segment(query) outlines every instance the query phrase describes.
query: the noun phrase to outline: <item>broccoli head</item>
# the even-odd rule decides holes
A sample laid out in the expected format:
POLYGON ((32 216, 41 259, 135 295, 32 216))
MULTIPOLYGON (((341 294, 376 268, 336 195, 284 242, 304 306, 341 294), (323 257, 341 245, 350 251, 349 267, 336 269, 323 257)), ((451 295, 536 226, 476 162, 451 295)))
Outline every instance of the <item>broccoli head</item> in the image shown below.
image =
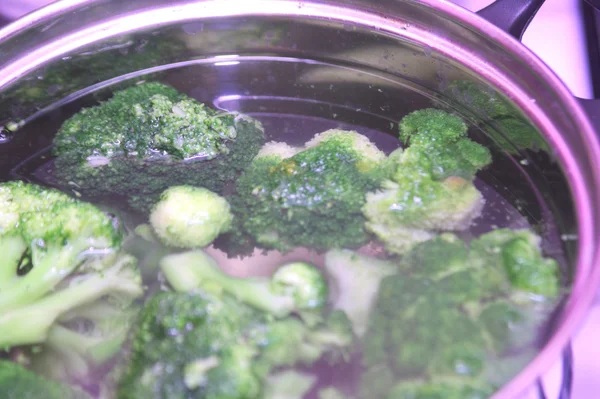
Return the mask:
POLYGON ((159 201, 153 208, 150 217, 150 221, 156 234, 165 245, 180 248, 189 248, 204 247, 210 244, 220 234, 230 230, 233 216, 230 211, 229 203, 222 197, 204 188, 188 186, 174 186, 163 192, 159 201))
POLYGON ((540 298, 551 298, 559 291, 556 262, 542 256, 539 246, 539 238, 527 230, 517 231, 500 229, 482 235, 467 244, 452 233, 444 233, 432 239, 415 245, 399 261, 396 273, 384 277, 379 284, 380 288, 370 312, 368 327, 364 336, 363 360, 367 370, 362 377, 361 391, 374 389, 373 398, 398 398, 476 397, 471 384, 476 383, 487 389, 493 388, 488 376, 515 350, 533 343, 540 325, 553 307, 551 301, 540 301, 540 298), (426 385, 407 383, 406 378, 418 377, 427 381, 426 385), (374 388, 373 375, 381 374, 381 370, 388 370, 374 388), (551 268, 553 278, 547 280, 547 268, 551 268), (399 379, 401 388, 392 388, 399 379))
POLYGON ((470 261, 474 263, 483 263, 505 273, 513 290, 527 295, 551 299, 557 297, 560 292, 560 271, 558 263, 553 259, 544 257, 540 248, 541 238, 527 229, 518 230, 498 229, 481 236, 471 243, 470 261))
POLYGON ((328 288, 324 275, 315 267, 305 262, 293 263, 281 266, 271 278, 236 278, 228 275, 220 269, 215 260, 203 251, 198 250, 165 256, 161 261, 161 269, 172 286, 179 291, 190 291, 198 289, 207 290, 217 294, 226 293, 255 308, 271 314, 276 317, 283 317, 293 313, 321 312, 327 302, 328 288))
MULTIPOLYGON (((128 365, 119 385, 117 397, 121 399, 157 397, 202 398, 257 398, 280 393, 281 384, 276 384, 281 374, 273 374, 274 370, 298 364, 310 365, 324 355, 339 351, 350 344, 352 337, 347 324, 343 329, 339 316, 333 316, 313 328, 294 318, 275 319, 269 314, 253 308, 228 295, 216 296, 197 291, 195 292, 164 292, 153 297, 142 310, 141 321, 134 332, 132 352, 128 365)), ((287 389, 307 389, 304 381, 284 379, 289 383, 295 383, 287 389)))
POLYGON ((51 399, 92 399, 87 393, 70 387, 61 383, 47 379, 32 372, 24 368, 20 365, 6 360, 0 360, 0 390, 4 398, 9 399, 34 399, 38 398, 51 399))
POLYGON ((341 247, 357 247, 367 242, 369 237, 365 229, 361 209, 365 201, 365 193, 375 188, 380 179, 380 166, 386 158, 366 137, 352 131, 330 130, 317 135, 299 150, 284 144, 270 143, 261 150, 248 169, 238 180, 235 194, 230 201, 239 229, 243 230, 263 248, 285 251, 300 246, 322 249, 341 247))
POLYGON ((6 255, 0 262, 0 345, 5 348, 33 345, 32 352, 33 363, 39 373, 69 382, 80 381, 90 377, 92 369, 101 367, 118 353, 123 343, 135 311, 134 301, 144 293, 135 258, 120 252, 121 233, 115 220, 92 205, 75 200, 58 191, 18 182, 0 184, 0 201, 3 205, 0 215, 0 246, 6 255), (104 302, 110 303, 111 312, 90 312, 89 308, 95 308, 104 302))
POLYGON ((256 398, 261 388, 259 377, 253 371, 252 360, 256 353, 255 347, 249 343, 254 322, 261 322, 260 317, 254 310, 231 300, 220 301, 207 296, 183 293, 166 292, 157 294, 144 305, 139 322, 134 332, 130 358, 125 372, 119 384, 117 397, 121 399, 162 397, 185 398, 189 397, 208 398, 256 398))
POLYGON ((415 243, 427 240, 433 237, 435 231, 459 231, 468 228, 472 220, 480 214, 484 203, 483 196, 475 187, 472 182, 477 171, 491 162, 491 156, 486 148, 468 139, 466 135, 467 127, 461 119, 454 115, 436 109, 426 109, 408 114, 400 123, 400 137, 409 147, 397 150, 390 155, 384 169, 387 175, 379 189, 367 194, 363 212, 367 220, 366 227, 384 242, 389 252, 402 254, 408 251, 415 243))
POLYGON ((147 213, 163 191, 173 185, 187 185, 203 187, 215 192, 221 192, 226 184, 232 181, 249 164, 264 142, 264 133, 260 123, 245 116, 217 112, 164 84, 151 82, 115 92, 112 98, 98 106, 84 109, 64 122, 54 140, 54 174, 59 185, 73 189, 91 198, 115 197, 124 198, 133 210, 147 213))

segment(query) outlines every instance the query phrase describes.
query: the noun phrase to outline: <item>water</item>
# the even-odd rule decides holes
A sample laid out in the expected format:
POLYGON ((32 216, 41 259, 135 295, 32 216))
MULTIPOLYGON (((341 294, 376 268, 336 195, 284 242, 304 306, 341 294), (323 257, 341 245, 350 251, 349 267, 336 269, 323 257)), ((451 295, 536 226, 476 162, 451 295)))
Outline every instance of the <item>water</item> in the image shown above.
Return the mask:
MULTIPOLYGON (((333 128, 355 130, 365 135, 387 154, 402 145, 397 138, 397 121, 410 111, 438 105, 433 95, 415 82, 403 81, 373 71, 329 65, 312 60, 287 59, 274 57, 223 57, 156 68, 148 75, 129 76, 130 79, 158 79, 215 108, 245 113, 263 122, 268 141, 285 141, 292 145, 300 145, 317 133, 333 128)), ((479 173, 475 183, 486 199, 484 210, 470 230, 460 234, 466 240, 497 228, 532 228, 543 236, 543 247, 564 265, 566 261, 559 233, 560 227, 552 217, 551 206, 532 182, 534 163, 526 159, 516 160, 498 151, 494 151, 494 165, 479 173)), ((50 186, 54 186, 52 157, 50 153, 52 138, 64 120, 83 107, 95 104, 98 100, 107 98, 113 87, 119 87, 120 81, 115 79, 112 86, 108 84, 97 85, 95 92, 80 93, 71 97, 69 102, 59 103, 31 118, 19 132, 0 146, 0 160, 3 166, 2 171, 12 171, 3 178, 19 178, 50 186)), ((323 255, 307 249, 299 249, 286 254, 257 250, 252 257, 241 259, 229 259, 226 254, 211 247, 206 250, 217 259, 224 270, 237 277, 268 276, 285 261, 306 260, 318 266, 323 267, 323 255)), ((319 374, 319 386, 331 383, 340 386, 351 386, 360 372, 359 362, 353 362, 346 368, 334 369, 323 363, 315 366, 319 374)), ((156 249, 133 242, 133 247, 147 271, 145 275, 146 283, 155 289, 160 285, 152 271, 156 266, 156 249)), ((513 364, 500 378, 499 383, 510 379, 537 351, 528 347, 515 353, 512 359, 513 364)), ((120 213, 129 232, 145 219, 136 214, 120 213)), ((486 135, 474 128, 470 131, 474 138, 485 143, 486 135)), ((112 208, 110 198, 100 204, 112 208)), ((372 252, 372 247, 365 247, 362 252, 372 252)), ((307 397, 316 398, 316 389, 307 397)))

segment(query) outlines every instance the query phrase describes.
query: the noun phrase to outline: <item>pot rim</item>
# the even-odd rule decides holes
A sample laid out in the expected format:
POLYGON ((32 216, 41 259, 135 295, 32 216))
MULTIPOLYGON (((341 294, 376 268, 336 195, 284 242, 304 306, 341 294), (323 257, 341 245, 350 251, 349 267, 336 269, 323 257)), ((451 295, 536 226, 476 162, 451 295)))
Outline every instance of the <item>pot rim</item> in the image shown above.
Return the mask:
MULTIPOLYGON (((600 282, 600 256, 595 228, 593 224, 594 202, 600 200, 600 144, 596 133, 581 106, 557 75, 534 54, 516 39, 480 16, 446 0, 401 0, 405 2, 422 6, 448 17, 479 35, 494 42, 509 54, 519 59, 544 80, 567 112, 573 116, 580 135, 586 145, 587 156, 596 167, 591 172, 594 187, 588 187, 578 161, 551 121, 543 116, 540 111, 518 87, 502 80, 491 73, 482 76, 504 90, 510 89, 518 94, 511 99, 547 134, 554 145, 569 180, 577 215, 579 241, 576 266, 577 276, 562 314, 561 323, 547 343, 521 371, 493 395, 493 399, 514 398, 526 392, 556 362, 585 317, 596 296, 596 290, 600 282)), ((344 0, 310 0, 306 1, 278 0, 247 0, 242 3, 236 2, 236 7, 225 6, 226 0, 220 0, 221 6, 215 5, 209 11, 210 17, 217 16, 221 17, 279 15, 328 18, 333 20, 353 22, 387 31, 406 38, 406 29, 399 16, 390 14, 383 16, 363 10, 352 9, 352 4, 343 4, 344 0), (267 12, 261 10, 260 4, 266 5, 270 5, 267 12)), ((59 15, 96 2, 98 0, 59 0, 25 16, 0 30, 0 42, 59 15)), ((213 0, 197 0, 178 5, 176 12, 167 15, 154 12, 155 19, 137 18, 135 29, 165 24, 169 22, 195 19, 198 13, 186 13, 187 8, 198 6, 202 3, 217 3, 213 0)), ((0 88, 9 84, 26 72, 28 58, 16 60, 16 66, 0 69, 0 88)), ((109 24, 103 27, 92 26, 89 33, 94 33, 92 42, 109 35, 108 28, 113 28, 112 34, 123 33, 117 29, 134 30, 131 26, 124 28, 109 24)), ((441 51, 445 55, 465 65, 472 65, 464 53, 461 58, 455 54, 441 51)), ((78 30, 80 40, 64 46, 75 48, 87 43, 82 39, 88 29, 78 30)), ((161 7, 174 6, 169 2, 165 2, 161 7)), ((207 11, 202 6, 195 11, 207 11)))

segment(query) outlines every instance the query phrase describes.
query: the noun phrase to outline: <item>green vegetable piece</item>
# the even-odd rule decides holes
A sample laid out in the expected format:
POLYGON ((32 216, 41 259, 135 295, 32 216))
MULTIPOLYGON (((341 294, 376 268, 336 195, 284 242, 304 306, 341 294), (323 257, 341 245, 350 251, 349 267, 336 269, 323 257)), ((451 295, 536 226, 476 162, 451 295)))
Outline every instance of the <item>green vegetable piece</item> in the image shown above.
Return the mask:
POLYGON ((274 274, 271 279, 271 291, 278 295, 293 297, 299 309, 303 310, 323 308, 326 304, 328 295, 328 286, 321 272, 314 266, 304 262, 296 262, 281 266, 274 274))
POLYGON ((220 234, 228 231, 231 227, 233 217, 230 211, 229 203, 222 197, 206 189, 188 186, 177 186, 168 189, 161 195, 161 199, 154 207, 150 216, 150 221, 157 235, 165 245, 178 248, 194 248, 208 246, 220 234))
POLYGON ((73 389, 68 386, 58 382, 46 379, 30 371, 15 363, 5 360, 0 360, 0 387, 3 398, 10 399, 35 399, 39 398, 50 399, 91 399, 91 396, 80 390, 73 389))
POLYGON ((249 168, 237 182, 235 194, 230 200, 239 227, 261 247, 286 251, 299 246, 326 249, 344 247, 357 247, 367 242, 369 238, 365 228, 361 208, 365 201, 365 193, 375 188, 381 177, 380 165, 386 157, 366 137, 351 131, 330 130, 317 135, 300 150, 272 143, 265 147, 249 168))
POLYGON ((147 214, 158 200, 162 192, 171 186, 186 185, 203 187, 216 193, 221 193, 226 184, 234 180, 250 163, 264 142, 264 133, 261 125, 252 119, 241 115, 219 113, 166 85, 154 82, 149 82, 115 92, 112 98, 98 106, 83 109, 65 122, 55 137, 53 152, 56 157, 54 173, 59 184, 70 189, 74 187, 85 196, 98 201, 108 197, 126 200, 117 202, 120 207, 124 203, 132 210, 147 214))
POLYGON ((325 254, 325 268, 333 283, 335 296, 332 298, 333 308, 343 310, 352 322, 354 333, 359 337, 363 336, 367 328, 370 313, 378 293, 380 282, 384 277, 394 274, 398 271, 398 267, 392 263, 365 256, 350 250, 331 250, 325 254))
POLYGON ((528 230, 520 230, 498 229, 481 236, 471 244, 471 250, 473 257, 477 257, 479 262, 485 262, 505 272, 512 287, 523 292, 547 298, 554 298, 560 293, 559 264, 553 259, 543 257, 540 247, 540 237, 528 230))
POLYGON ((307 310, 320 309, 327 301, 327 285, 324 277, 314 266, 304 263, 295 263, 282 266, 275 274, 272 279, 262 278, 234 278, 224 273, 213 259, 202 251, 191 251, 183 253, 170 255, 162 259, 161 268, 174 288, 180 291, 187 291, 195 289, 200 289, 218 294, 222 292, 226 293, 249 305, 278 317, 283 317, 293 312, 307 310))

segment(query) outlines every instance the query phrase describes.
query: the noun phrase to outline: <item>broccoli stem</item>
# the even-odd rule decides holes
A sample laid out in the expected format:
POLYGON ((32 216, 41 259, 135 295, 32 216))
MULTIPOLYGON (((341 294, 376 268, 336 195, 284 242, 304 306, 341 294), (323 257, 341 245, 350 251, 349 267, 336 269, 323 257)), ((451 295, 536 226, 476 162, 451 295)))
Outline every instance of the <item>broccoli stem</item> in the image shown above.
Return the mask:
POLYGON ((17 269, 22 258, 27 248, 25 241, 19 236, 14 236, 10 237, 3 237, 0 241, 0 254, 2 254, 2 267, 0 267, 0 293, 11 287, 17 274, 17 269))
POLYGON ((95 365, 101 365, 115 356, 119 351, 127 335, 127 329, 122 329, 106 336, 101 335, 97 336, 86 335, 64 327, 60 325, 54 325, 50 330, 46 341, 46 345, 59 353, 82 358, 84 363, 90 362, 95 365))
POLYGON ((196 289, 213 290, 221 290, 241 301, 260 310, 270 313, 277 317, 283 317, 290 314, 294 310, 295 306, 293 298, 273 294, 270 289, 270 280, 265 278, 249 278, 243 279, 231 277, 221 270, 214 259, 202 251, 196 250, 183 253, 170 255, 162 259, 161 268, 170 284, 177 290, 188 291, 196 289))
POLYGON ((94 274, 90 276, 83 276, 83 281, 72 281, 70 286, 47 297, 40 300, 34 304, 14 309, 4 313, 0 317, 0 347, 40 343, 46 340, 50 328, 61 315, 80 306, 94 301, 106 295, 116 292, 132 297, 137 297, 143 295, 143 289, 138 281, 126 275, 121 275, 124 262, 120 262, 101 274, 94 274))
MULTIPOLYGON (((3 290, 0 294, 0 313, 8 311, 15 308, 35 302, 50 291, 66 277, 77 268, 78 264, 76 258, 81 251, 79 246, 68 246, 57 248, 52 247, 45 250, 33 246, 32 253, 34 260, 35 267, 30 270, 25 276, 15 278, 9 289, 3 290)), ((16 275, 16 269, 13 274, 16 275)))

